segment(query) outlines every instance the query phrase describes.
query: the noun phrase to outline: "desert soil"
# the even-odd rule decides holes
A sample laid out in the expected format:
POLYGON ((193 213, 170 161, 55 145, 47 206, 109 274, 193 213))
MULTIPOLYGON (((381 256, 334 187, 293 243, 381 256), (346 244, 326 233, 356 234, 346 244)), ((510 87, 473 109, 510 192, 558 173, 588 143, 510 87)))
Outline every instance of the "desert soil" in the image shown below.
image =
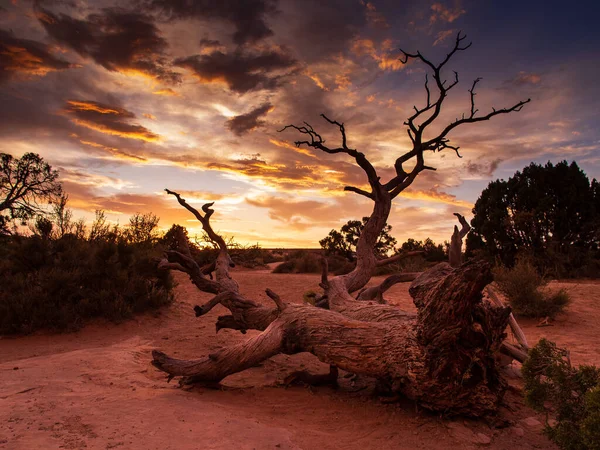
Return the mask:
MULTIPOLYGON (((309 354, 279 355, 254 368, 226 378, 220 389, 194 388, 188 391, 178 388, 176 382, 167 383, 165 375, 151 366, 151 350, 156 348, 181 358, 196 358, 222 347, 243 341, 257 332, 252 331, 245 335, 228 329, 215 334, 214 324, 217 316, 226 312, 220 305, 205 317, 195 318, 192 307, 209 299, 210 295, 199 293, 182 274, 175 274, 178 284, 175 303, 156 314, 147 314, 118 325, 95 321, 76 333, 58 334, 42 333, 21 337, 0 339, 0 449, 112 449, 379 449, 454 449, 488 447, 502 449, 555 448, 540 432, 544 418, 522 405, 520 382, 514 378, 497 419, 476 421, 462 418, 447 418, 418 409, 411 401, 385 403, 374 393, 372 379, 342 377, 338 390, 328 387, 282 386, 282 380, 294 370, 303 369, 327 373, 328 367, 309 354)), ((570 348, 573 363, 600 364, 600 296, 597 283, 555 283, 551 287, 568 289, 574 301, 567 312, 549 327, 538 328, 535 321, 520 321, 531 343, 544 336, 570 348)), ((236 271, 235 276, 247 297, 270 303, 263 290, 269 286, 288 301, 301 302, 304 291, 318 289, 318 276, 273 274, 262 271, 236 271)), ((400 284, 387 291, 388 300, 406 310, 414 310, 408 291, 408 284, 400 284)))

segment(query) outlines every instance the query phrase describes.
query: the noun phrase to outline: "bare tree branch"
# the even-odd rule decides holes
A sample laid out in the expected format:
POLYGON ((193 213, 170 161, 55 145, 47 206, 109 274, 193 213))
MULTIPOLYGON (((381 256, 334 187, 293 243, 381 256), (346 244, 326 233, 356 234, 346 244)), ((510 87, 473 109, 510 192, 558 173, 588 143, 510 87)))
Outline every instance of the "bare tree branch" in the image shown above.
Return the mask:
POLYGON ((310 141, 306 140, 294 142, 296 146, 305 145, 322 151, 330 154, 345 153, 353 157, 366 174, 372 190, 371 194, 350 186, 345 189, 374 199, 380 190, 381 186, 376 170, 367 159, 364 154, 348 147, 346 133, 344 124, 329 118, 324 114, 320 115, 329 123, 338 127, 342 138, 342 146, 337 148, 331 148, 324 145, 325 143, 320 134, 315 131, 311 125, 306 122, 304 126, 288 125, 277 131, 282 132, 289 128, 294 129, 309 137, 310 141))
POLYGON ((214 202, 208 203, 202 206, 202 211, 206 214, 203 216, 200 212, 190 205, 176 192, 166 189, 164 190, 169 194, 175 196, 180 205, 181 205, 193 214, 202 225, 204 230, 212 241, 213 240, 218 245, 220 249, 226 251, 227 247, 224 239, 213 230, 209 220, 214 212, 211 208, 214 202))

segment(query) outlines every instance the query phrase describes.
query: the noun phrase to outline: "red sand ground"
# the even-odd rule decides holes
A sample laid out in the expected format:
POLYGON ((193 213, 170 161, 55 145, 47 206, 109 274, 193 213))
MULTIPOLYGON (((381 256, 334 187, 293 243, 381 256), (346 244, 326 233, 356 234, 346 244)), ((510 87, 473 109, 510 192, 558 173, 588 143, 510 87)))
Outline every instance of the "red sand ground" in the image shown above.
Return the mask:
MULTIPOLYGON (((75 333, 63 334, 43 333, 24 337, 0 339, 0 449, 112 449, 363 449, 451 449, 487 446, 499 449, 555 448, 540 432, 543 418, 522 405, 517 380, 508 393, 499 417, 511 422, 505 428, 496 428, 492 422, 444 418, 418 409, 409 401, 386 405, 373 395, 370 381, 360 378, 355 382, 341 377, 341 388, 282 387, 280 383, 286 375, 300 368, 326 372, 328 367, 309 354, 273 357, 260 366, 227 378, 221 391, 197 387, 188 392, 178 388, 176 383, 167 384, 164 375, 150 365, 150 352, 154 347, 181 358, 196 358, 223 346, 239 342, 249 337, 228 329, 215 334, 214 319, 225 310, 219 306, 206 316, 196 319, 191 307, 211 297, 198 292, 183 275, 177 274, 177 302, 157 315, 145 315, 119 325, 96 322, 75 333)), ((571 349, 573 363, 600 364, 600 296, 597 283, 552 283, 553 288, 566 287, 574 300, 568 312, 549 327, 537 329, 535 321, 520 321, 531 342, 545 336, 571 349)), ((318 276, 272 274, 267 271, 238 271, 235 275, 244 293, 251 298, 269 303, 263 288, 270 287, 288 301, 301 302, 304 291, 317 290, 318 276)), ((415 310, 407 291, 408 283, 392 287, 386 297, 406 310, 415 310)))

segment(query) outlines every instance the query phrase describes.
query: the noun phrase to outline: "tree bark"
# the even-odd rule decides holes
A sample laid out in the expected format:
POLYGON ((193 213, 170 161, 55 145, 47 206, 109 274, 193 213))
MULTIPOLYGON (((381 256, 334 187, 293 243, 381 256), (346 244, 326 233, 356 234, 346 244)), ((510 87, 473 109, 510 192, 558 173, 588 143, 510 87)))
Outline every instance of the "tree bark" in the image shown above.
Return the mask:
MULTIPOLYGON (((373 312, 366 321, 365 310, 353 310, 342 313, 303 305, 286 305, 272 310, 274 319, 261 334, 233 347, 223 349, 197 360, 188 361, 173 359, 160 352, 153 352, 153 364, 170 375, 192 377, 195 382, 219 382, 228 375, 249 368, 278 353, 291 354, 308 351, 324 362, 351 372, 375 377, 387 384, 392 391, 401 393, 432 410, 478 416, 494 411, 506 388, 497 370, 493 356, 502 343, 510 309, 496 306, 482 301, 481 291, 490 280, 489 268, 481 263, 470 263, 439 277, 434 288, 420 291, 414 302, 418 307, 418 314, 385 314, 386 305, 370 305, 373 312)), ((259 327, 265 326, 263 322, 251 324, 259 327)), ((228 303, 234 312, 238 306, 228 303)))
POLYGON ((330 154, 343 153, 353 158, 366 176, 370 191, 353 186, 343 188, 373 200, 373 210, 362 231, 356 246, 357 264, 352 272, 329 279, 324 263, 321 284, 329 305, 329 310, 303 305, 286 304, 274 293, 267 291, 277 307, 271 308, 260 305, 242 296, 238 286, 228 272, 232 265, 225 242, 211 227, 212 203, 202 206, 204 215, 189 205, 176 192, 166 191, 199 220, 207 234, 221 249, 215 265, 216 280, 208 280, 185 254, 168 254, 163 267, 187 272, 198 288, 218 295, 204 305, 195 307, 197 315, 202 315, 219 303, 232 313, 218 318, 217 331, 221 328, 265 330, 258 335, 233 347, 222 349, 203 358, 188 361, 174 359, 157 350, 153 352, 153 364, 170 375, 188 377, 186 381, 216 383, 227 376, 253 366, 278 353, 310 352, 327 364, 355 373, 375 377, 395 392, 401 393, 433 411, 479 416, 495 411, 507 386, 497 370, 495 355, 502 347, 511 308, 483 301, 482 290, 491 280, 490 266, 483 262, 471 261, 461 264, 460 247, 468 225, 462 216, 458 216, 464 228, 460 232, 456 226, 451 246, 450 264, 440 264, 417 277, 409 290, 418 311, 416 315, 389 305, 354 299, 351 294, 365 287, 377 266, 386 263, 376 259, 374 251, 377 239, 389 216, 392 200, 408 187, 422 171, 436 169, 425 164, 424 152, 451 149, 458 153, 458 147, 449 144, 448 134, 463 124, 485 121, 497 115, 520 111, 529 100, 519 102, 510 108, 495 109, 483 116, 477 116, 474 91, 479 79, 475 80, 470 91, 471 111, 445 127, 435 136, 430 136, 430 125, 438 119, 448 93, 458 82, 458 74, 448 83, 441 71, 452 56, 470 47, 461 43, 466 37, 458 33, 453 48, 440 64, 434 64, 419 52, 412 54, 402 51, 404 63, 411 59, 419 60, 433 72, 437 96, 433 96, 426 79, 427 103, 404 122, 413 148, 397 158, 394 164, 395 175, 385 183, 363 153, 349 147, 344 124, 321 115, 328 123, 339 128, 341 139, 340 147, 327 147, 322 137, 306 121, 303 126, 287 125, 281 130, 294 129, 305 139, 294 142, 330 154), (408 173, 403 165, 410 161, 412 168, 408 173))

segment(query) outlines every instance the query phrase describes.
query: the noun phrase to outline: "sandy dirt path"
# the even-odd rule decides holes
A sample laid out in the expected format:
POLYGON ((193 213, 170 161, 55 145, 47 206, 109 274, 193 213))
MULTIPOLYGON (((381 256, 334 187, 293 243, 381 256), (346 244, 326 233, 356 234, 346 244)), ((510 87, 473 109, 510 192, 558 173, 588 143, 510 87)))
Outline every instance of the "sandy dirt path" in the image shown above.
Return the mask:
MULTIPOLYGON (((30 336, 0 339, 0 449, 111 449, 395 449, 433 448, 437 449, 478 448, 486 445, 497 449, 532 448, 554 448, 540 432, 542 418, 520 404, 518 381, 508 394, 499 418, 511 422, 501 429, 488 422, 443 418, 417 409, 411 401, 385 405, 374 395, 371 380, 342 378, 340 388, 281 387, 281 380, 298 368, 326 372, 328 368, 311 355, 277 356, 254 368, 227 378, 221 391, 197 387, 188 392, 166 382, 165 377, 149 364, 151 350, 156 348, 183 358, 196 358, 223 346, 239 342, 256 332, 245 335, 228 329, 215 334, 214 324, 217 316, 225 311, 220 306, 199 320, 193 316, 192 305, 206 301, 210 297, 197 291, 184 276, 177 274, 177 297, 174 304, 155 315, 145 315, 119 325, 96 322, 75 333, 63 334, 42 333, 30 336)), ((568 287, 574 299, 568 314, 560 318, 553 327, 537 328, 534 322, 525 322, 525 331, 532 342, 543 335, 571 347, 573 361, 600 364, 600 351, 597 342, 600 332, 600 295, 595 284, 556 284, 552 287, 568 287)), ((268 303, 264 288, 271 287, 288 301, 301 302, 303 293, 310 289, 317 290, 318 276, 271 274, 266 271, 240 271, 235 274, 243 292, 252 298, 268 303)), ((408 284, 392 287, 387 296, 390 301, 406 309, 414 309, 407 292, 408 284)))

